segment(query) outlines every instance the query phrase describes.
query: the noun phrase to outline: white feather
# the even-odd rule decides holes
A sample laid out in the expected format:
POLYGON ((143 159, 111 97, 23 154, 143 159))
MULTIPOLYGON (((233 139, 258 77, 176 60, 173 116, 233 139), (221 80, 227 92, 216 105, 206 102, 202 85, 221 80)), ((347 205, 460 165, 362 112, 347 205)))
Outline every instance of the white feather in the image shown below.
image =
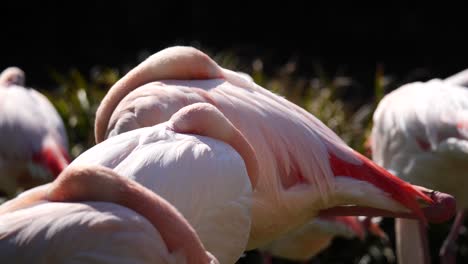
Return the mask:
POLYGON ((130 131, 110 138, 90 149, 78 157, 72 164, 99 164, 111 168, 119 174, 133 179, 158 194, 177 208, 195 229, 206 249, 218 258, 221 263, 234 263, 241 255, 246 247, 249 236, 251 220, 250 212, 252 187, 242 158, 231 146, 211 138, 195 135, 179 134, 167 129, 167 124, 163 124, 130 131))

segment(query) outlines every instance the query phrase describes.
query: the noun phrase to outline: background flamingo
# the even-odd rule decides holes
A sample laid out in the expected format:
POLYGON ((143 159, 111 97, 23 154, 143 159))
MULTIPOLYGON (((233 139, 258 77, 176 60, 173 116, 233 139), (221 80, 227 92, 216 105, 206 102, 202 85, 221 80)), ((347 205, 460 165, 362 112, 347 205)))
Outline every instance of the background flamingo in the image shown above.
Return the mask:
MULTIPOLYGON (((424 217, 418 202, 429 203, 430 199, 417 189, 388 173, 351 149, 317 119, 296 105, 266 90, 238 74, 220 67, 206 55, 196 49, 185 47, 174 47, 162 51, 152 56, 132 70, 112 87, 103 100, 97 112, 95 129, 97 142, 101 142, 107 137, 119 138, 138 128, 151 126, 168 120, 181 108, 199 102, 213 104, 239 130, 255 151, 259 166, 258 177, 253 195, 252 224, 247 250, 262 246, 288 232, 305 224, 326 209, 334 206, 356 204, 362 207, 333 208, 322 213, 339 215, 343 214, 366 215, 379 214, 408 216, 406 207, 419 217, 424 217), (380 208, 387 210, 373 210, 367 207, 380 208)), ((451 217, 453 211, 439 211, 441 218, 451 217)), ((129 155, 126 149, 122 156, 129 155)), ((113 167, 115 162, 106 162, 113 167)), ((96 159, 95 155, 88 160, 96 159)))
POLYGON ((52 176, 56 176, 69 164, 69 158, 67 153, 68 145, 67 138, 63 122, 55 109, 45 96, 33 89, 24 87, 25 76, 22 70, 14 66, 3 71, 0 76, 0 190, 10 197, 24 189, 50 181, 52 176))
MULTIPOLYGON (((460 85, 468 84, 468 70, 443 80, 436 79, 425 82, 417 82, 404 85, 384 97, 379 104, 374 114, 373 121, 374 125, 371 136, 371 142, 373 158, 378 164, 388 169, 403 179, 412 183, 422 185, 449 193, 456 197, 459 212, 451 231, 440 252, 442 263, 455 263, 453 244, 463 221, 468 203, 465 172, 468 168, 465 161, 468 157, 467 142, 468 136, 466 128, 468 104, 468 90, 460 85)), ((398 256, 401 263, 425 263, 429 262, 425 227, 412 220, 398 219, 396 223, 396 229, 398 256), (427 250, 422 252, 419 248, 427 250)))
POLYGON ((117 175, 111 170, 97 166, 82 167, 76 166, 67 169, 52 183, 37 187, 0 206, 0 260, 4 263, 165 263, 218 263, 216 259, 205 250, 193 229, 175 208, 156 194, 135 182, 117 175))

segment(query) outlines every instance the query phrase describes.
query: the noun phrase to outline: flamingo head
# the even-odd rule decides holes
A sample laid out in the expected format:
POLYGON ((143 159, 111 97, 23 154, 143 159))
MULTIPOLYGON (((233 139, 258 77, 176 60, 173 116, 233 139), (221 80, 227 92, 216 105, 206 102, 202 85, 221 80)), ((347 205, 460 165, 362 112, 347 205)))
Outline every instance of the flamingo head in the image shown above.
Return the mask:
POLYGON ((24 86, 25 82, 25 75, 24 71, 17 67, 10 67, 6 69, 0 74, 0 85, 2 85, 7 87, 13 85, 24 86))
POLYGON ((425 223, 429 222, 436 223, 447 221, 455 215, 456 211, 456 203, 455 198, 451 195, 427 189, 423 187, 413 185, 400 179, 357 152, 352 150, 354 159, 343 159, 340 155, 336 155, 331 152, 329 158, 336 183, 336 192, 339 200, 346 201, 338 206, 322 210, 319 215, 336 215, 377 216, 403 218, 414 218, 422 220, 425 223))

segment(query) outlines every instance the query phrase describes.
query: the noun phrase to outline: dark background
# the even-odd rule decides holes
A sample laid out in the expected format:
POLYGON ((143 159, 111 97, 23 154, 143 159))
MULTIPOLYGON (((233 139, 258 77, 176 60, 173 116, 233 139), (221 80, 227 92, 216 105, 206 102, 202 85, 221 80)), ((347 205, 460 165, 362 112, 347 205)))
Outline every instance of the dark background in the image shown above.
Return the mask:
POLYGON ((52 68, 63 71, 73 67, 86 71, 95 65, 111 66, 134 65, 139 61, 138 54, 144 51, 153 53, 172 44, 195 45, 207 51, 231 50, 246 60, 263 59, 267 71, 292 59, 298 62, 300 72, 305 75, 313 75, 312 66, 318 63, 331 74, 340 73, 372 85, 377 63, 388 73, 404 76, 414 74, 416 78, 444 77, 468 67, 467 38, 468 22, 465 9, 461 6, 440 2, 415 6, 391 4, 377 6, 346 4, 330 1, 325 3, 286 1, 263 3, 245 2, 159 1, 112 1, 61 1, 3 1, 0 13, 1 35, 0 68, 15 65, 22 67, 28 73, 28 85, 46 85, 51 82, 47 72, 52 68))

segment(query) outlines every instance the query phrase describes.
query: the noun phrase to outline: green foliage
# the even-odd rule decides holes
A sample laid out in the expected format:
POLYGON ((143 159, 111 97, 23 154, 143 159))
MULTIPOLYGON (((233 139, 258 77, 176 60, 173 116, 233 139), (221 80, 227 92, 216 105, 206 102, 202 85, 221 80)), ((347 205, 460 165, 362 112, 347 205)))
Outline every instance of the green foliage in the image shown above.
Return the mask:
POLYGON ((70 151, 73 159, 84 151, 94 145, 94 126, 95 114, 100 102, 108 90, 120 77, 118 70, 107 68, 105 69, 96 69, 87 76, 75 69, 71 69, 68 73, 64 74, 56 71, 51 71, 51 78, 57 83, 58 87, 51 92, 44 92, 56 108, 63 119, 67 130, 70 144, 70 151))

